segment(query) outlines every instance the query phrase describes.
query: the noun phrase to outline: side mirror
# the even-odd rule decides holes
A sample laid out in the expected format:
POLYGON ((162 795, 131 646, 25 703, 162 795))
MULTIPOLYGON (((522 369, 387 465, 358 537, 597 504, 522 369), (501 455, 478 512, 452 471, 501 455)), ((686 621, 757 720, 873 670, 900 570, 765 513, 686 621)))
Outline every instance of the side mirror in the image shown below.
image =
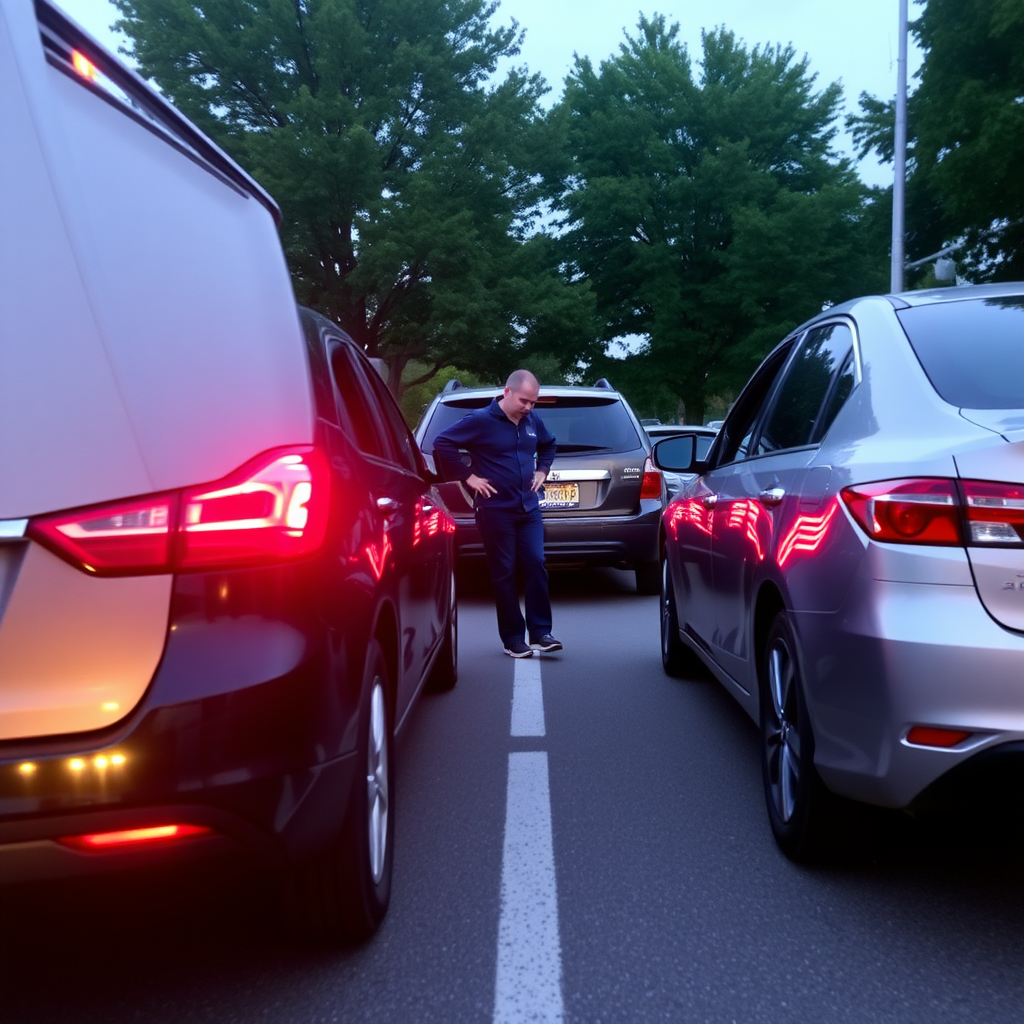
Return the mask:
POLYGON ((424 465, 426 476, 430 482, 436 483, 442 481, 437 471, 435 459, 433 454, 427 453, 421 450, 420 454, 424 465))
POLYGON ((684 474, 698 474, 704 471, 705 463, 697 457, 697 435, 685 433, 664 438, 656 442, 653 447, 652 456, 655 465, 660 469, 670 472, 684 474))

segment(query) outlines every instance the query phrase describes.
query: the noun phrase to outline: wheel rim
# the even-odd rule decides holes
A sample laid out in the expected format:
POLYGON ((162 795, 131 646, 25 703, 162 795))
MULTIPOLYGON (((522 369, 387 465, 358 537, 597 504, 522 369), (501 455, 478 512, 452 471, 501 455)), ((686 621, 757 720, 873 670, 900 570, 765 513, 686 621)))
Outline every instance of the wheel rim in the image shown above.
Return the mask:
POLYGON ((367 775, 369 859, 374 883, 379 883, 383 876, 387 851, 389 800, 389 775, 386 712, 383 686, 379 677, 375 677, 372 690, 369 727, 367 775))
POLYGON ((670 634, 671 626, 670 589, 668 575, 668 561, 663 559, 661 569, 661 643, 663 660, 668 660, 671 638, 670 634))
POLYGON ((766 710, 765 733, 766 759, 772 800, 776 811, 783 822, 789 822, 793 816, 799 798, 801 781, 800 760, 800 737, 798 729, 797 682, 796 667, 789 648, 780 637, 773 643, 768 656, 768 688, 771 700, 766 710))
POLYGON ((451 652, 451 662, 455 665, 458 637, 456 586, 453 572, 450 585, 449 641, 451 652))

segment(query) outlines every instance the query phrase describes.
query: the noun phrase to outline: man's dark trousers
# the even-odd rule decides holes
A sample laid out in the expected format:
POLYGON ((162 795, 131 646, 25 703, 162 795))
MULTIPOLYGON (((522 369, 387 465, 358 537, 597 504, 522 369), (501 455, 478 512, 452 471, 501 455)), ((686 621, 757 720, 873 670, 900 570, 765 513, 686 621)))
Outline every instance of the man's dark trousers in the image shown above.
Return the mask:
POLYGON ((499 634, 503 644, 525 640, 524 631, 528 626, 531 641, 551 632, 552 618, 543 548, 543 520, 539 507, 529 510, 501 508, 487 508, 485 502, 476 509, 476 521, 487 557, 496 605, 499 634), (525 624, 519 602, 516 575, 517 566, 524 573, 526 618, 525 624))

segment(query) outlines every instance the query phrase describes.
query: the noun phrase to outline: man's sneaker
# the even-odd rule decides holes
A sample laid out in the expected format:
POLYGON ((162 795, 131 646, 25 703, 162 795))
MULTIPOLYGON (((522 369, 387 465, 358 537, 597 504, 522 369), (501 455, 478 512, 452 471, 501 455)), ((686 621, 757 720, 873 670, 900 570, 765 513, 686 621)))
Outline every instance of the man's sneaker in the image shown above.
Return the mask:
POLYGON ((542 635, 532 642, 533 649, 547 653, 557 651, 562 649, 563 645, 549 633, 542 635))
POLYGON ((522 658, 531 657, 533 653, 532 647, 521 640, 506 643, 504 647, 504 653, 514 658, 522 658))

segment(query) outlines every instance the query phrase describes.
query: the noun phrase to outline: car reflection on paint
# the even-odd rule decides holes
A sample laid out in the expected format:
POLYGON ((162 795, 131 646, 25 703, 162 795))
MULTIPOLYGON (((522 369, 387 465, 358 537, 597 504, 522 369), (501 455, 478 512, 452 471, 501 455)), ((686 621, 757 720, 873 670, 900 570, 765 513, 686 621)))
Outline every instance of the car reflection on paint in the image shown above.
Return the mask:
POLYGON ((995 799, 1013 785, 1024 762, 1024 341, 1024 285, 1000 285, 864 298, 831 309, 794 331, 771 353, 744 389, 704 459, 694 449, 697 438, 684 433, 655 443, 654 460, 663 471, 697 473, 663 514, 661 630, 663 667, 672 675, 686 675, 706 665, 760 726, 761 761, 768 816, 778 845, 795 860, 821 855, 834 841, 845 797, 889 807, 921 806, 982 793, 995 799))

